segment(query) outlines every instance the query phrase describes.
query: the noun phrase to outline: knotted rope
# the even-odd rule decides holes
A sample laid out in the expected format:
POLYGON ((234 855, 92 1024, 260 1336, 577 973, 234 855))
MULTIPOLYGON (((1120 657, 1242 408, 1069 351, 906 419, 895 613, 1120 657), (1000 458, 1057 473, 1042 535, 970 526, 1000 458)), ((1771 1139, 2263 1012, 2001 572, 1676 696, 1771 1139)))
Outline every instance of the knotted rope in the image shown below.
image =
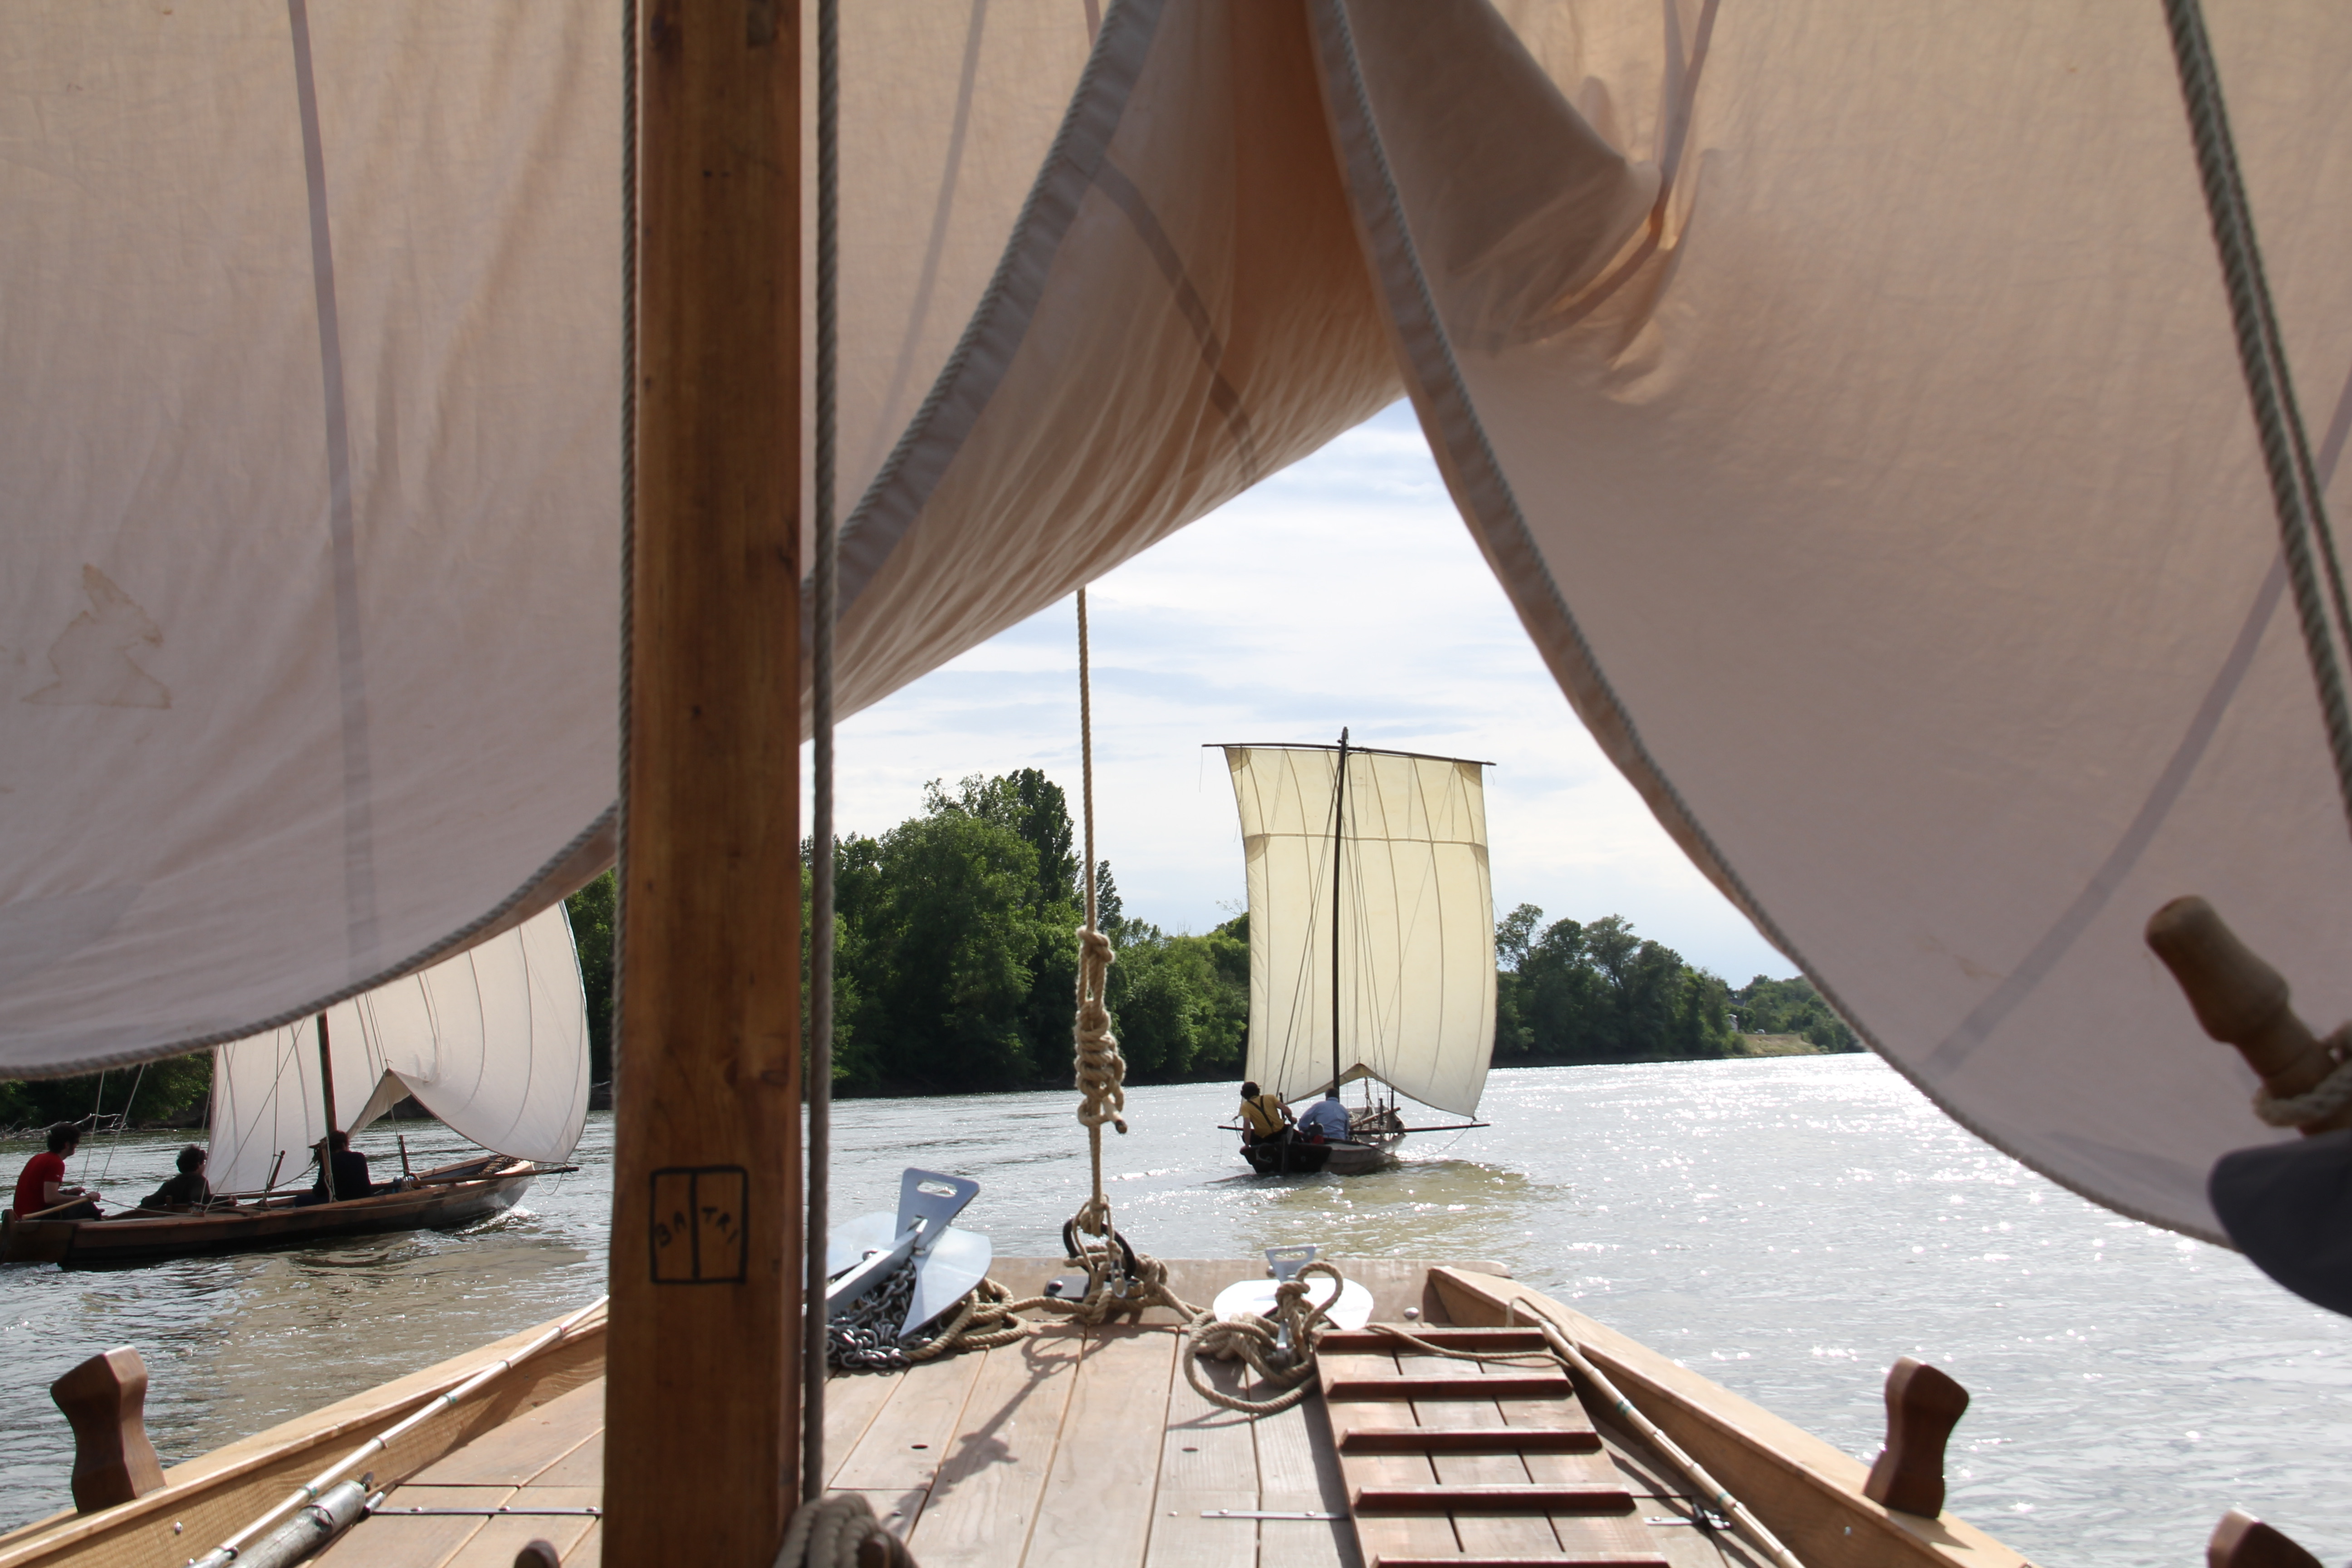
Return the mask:
POLYGON ((1124 1058, 1112 1033, 1105 995, 1108 969, 1115 956, 1109 939, 1094 926, 1094 889, 1089 885, 1087 925, 1079 931, 1078 998, 1076 1022, 1074 1029, 1076 1084, 1083 1098, 1076 1117, 1088 1129, 1094 1157, 1094 1203, 1102 1202, 1100 1170, 1100 1128, 1107 1122, 1123 1135, 1129 1130, 1120 1113, 1124 1108, 1124 1058))
POLYGON ((1195 1313, 1186 1331, 1191 1342, 1182 1359, 1188 1382, 1209 1403, 1255 1416, 1276 1413, 1298 1404, 1311 1391, 1317 1345, 1329 1322, 1328 1305, 1337 1302, 1347 1282, 1338 1269, 1328 1263, 1314 1260, 1278 1286, 1271 1312, 1232 1321, 1219 1321, 1208 1310, 1195 1313), (1277 1393, 1255 1399, 1217 1389, 1206 1382, 1200 1362, 1207 1358, 1244 1361, 1260 1380, 1276 1385, 1277 1393), (1328 1303, 1313 1302, 1307 1281, 1318 1274, 1334 1282, 1328 1303))
POLYGON ((915 1568, 915 1560, 903 1542, 887 1533, 861 1493, 846 1492, 803 1502, 792 1516, 783 1542, 774 1561, 774 1568, 915 1568))
POLYGON ((2299 1096, 2275 1097, 2266 1089, 2257 1091, 2252 1103, 2255 1114, 2269 1125, 2284 1128, 2308 1127, 2327 1119, 2352 1102, 2352 1023, 2346 1024, 2322 1042, 2324 1047, 2336 1065, 2319 1083, 2299 1096))

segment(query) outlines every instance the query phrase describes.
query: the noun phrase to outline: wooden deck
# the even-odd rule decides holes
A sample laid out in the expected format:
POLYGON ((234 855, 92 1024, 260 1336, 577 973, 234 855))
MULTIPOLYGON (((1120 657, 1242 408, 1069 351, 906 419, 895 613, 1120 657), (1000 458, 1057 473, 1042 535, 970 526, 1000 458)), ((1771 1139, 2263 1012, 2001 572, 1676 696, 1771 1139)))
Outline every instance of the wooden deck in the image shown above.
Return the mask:
MULTIPOLYGON (((826 1464, 831 1489, 861 1492, 925 1567, 1365 1568, 1328 1410, 1352 1427, 1374 1406, 1314 1396, 1286 1413, 1255 1421, 1202 1402, 1181 1375, 1174 1315, 1161 1311, 1139 1324, 1096 1331, 1057 1325, 1016 1346, 952 1357, 900 1373, 836 1376, 828 1386, 826 1464)), ((1689 1510, 1654 1464, 1586 1421, 1571 1396, 1532 1405, 1507 1393, 1512 1370, 1411 1356, 1349 1356, 1349 1366, 1387 1377, 1415 1373, 1495 1378, 1505 1403, 1434 1400, 1412 1405, 1405 1425, 1568 1426, 1591 1437, 1560 1439, 1583 1452, 1386 1456, 1375 1461, 1401 1483, 1599 1484, 1615 1496, 1604 1514, 1469 1510, 1378 1521, 1381 1561, 1660 1564, 1679 1568, 1753 1568, 1725 1538, 1693 1527, 1689 1510)), ((599 1378, 486 1433, 427 1466, 320 1560, 339 1568, 506 1568, 529 1540, 546 1539, 571 1568, 601 1563, 601 1525, 584 1510, 598 1504, 604 1459, 604 1382, 599 1378), (479 1511, 401 1515, 404 1507, 479 1511)), ((1400 1321, 1407 1306, 1443 1318, 1419 1262, 1355 1260, 1341 1266, 1374 1293, 1376 1319, 1400 1321)), ((1247 1271, 1244 1264, 1174 1263, 1171 1274, 1178 1293, 1202 1304, 1247 1271)), ((1060 1265, 1000 1260, 995 1275, 1025 1294, 1060 1265)))

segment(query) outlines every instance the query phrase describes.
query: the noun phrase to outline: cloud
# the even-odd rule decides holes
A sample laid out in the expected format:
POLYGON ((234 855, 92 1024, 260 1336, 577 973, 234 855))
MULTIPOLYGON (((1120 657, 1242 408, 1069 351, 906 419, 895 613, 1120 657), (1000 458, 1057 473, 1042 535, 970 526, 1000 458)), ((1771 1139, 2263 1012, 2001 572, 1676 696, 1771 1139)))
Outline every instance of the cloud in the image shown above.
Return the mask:
MULTIPOLYGON (((1234 807, 1222 761, 1205 743, 1333 741, 1344 724, 1360 743, 1493 761, 1487 806, 1497 908, 1532 901, 1554 919, 1623 914, 1642 931, 1733 981, 1794 971, 1687 862, 1585 731, 1539 660, 1449 500, 1409 407, 1400 404, 1091 586, 1097 855, 1111 861, 1129 913, 1173 929, 1204 930, 1241 906, 1244 891, 1234 807)), ((845 831, 877 833, 918 812, 925 781, 1040 766, 1079 801, 1075 607, 1065 600, 846 721, 839 732, 838 821, 845 831)))

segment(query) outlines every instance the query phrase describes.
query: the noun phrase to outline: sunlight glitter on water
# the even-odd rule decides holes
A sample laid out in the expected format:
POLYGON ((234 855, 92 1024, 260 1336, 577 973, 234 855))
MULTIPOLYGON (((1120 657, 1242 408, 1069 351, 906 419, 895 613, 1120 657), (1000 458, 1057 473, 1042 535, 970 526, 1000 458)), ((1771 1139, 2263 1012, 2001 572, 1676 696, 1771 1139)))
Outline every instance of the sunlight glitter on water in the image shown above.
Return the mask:
MULTIPOLYGON (((1129 1137, 1107 1139, 1107 1187, 1125 1232, 1160 1257, 1242 1257, 1265 1246, 1310 1239, 1337 1253, 1492 1260, 1866 1460, 1883 1440, 1885 1369, 1908 1352, 1951 1371, 1975 1398, 1953 1441, 1951 1507, 2038 1560, 2096 1564, 2195 1561, 2221 1510, 2241 1504, 2276 1521, 2323 1557, 2352 1548, 2352 1501, 2339 1499, 2332 1457, 2346 1451, 2352 1325, 2284 1296, 2231 1254, 2122 1219, 2063 1192, 1973 1139, 1872 1058, 1843 1058, 1497 1071, 1482 1109, 1492 1128, 1410 1140, 1399 1167, 1367 1178, 1258 1178, 1243 1172, 1225 1132, 1231 1085, 1132 1089, 1129 1137)), ((610 1118, 594 1117, 577 1175, 534 1189, 520 1210, 469 1237, 398 1237, 345 1249, 193 1262, 108 1276, 19 1267, 0 1270, 0 1349, 11 1413, 0 1424, 0 1514, 18 1521, 63 1504, 69 1447, 46 1383, 93 1350, 129 1342, 151 1362, 150 1426, 168 1463, 559 1312, 603 1291, 610 1118)), ((898 1170, 911 1162, 974 1177, 984 1189, 964 1220, 1007 1255, 1048 1254, 1088 1187, 1084 1142, 1066 1093, 841 1102, 836 1131, 835 1214, 843 1218, 895 1204, 898 1170)), ((167 1171, 175 1140, 126 1139, 108 1188, 134 1198, 167 1171)), ((383 1165, 392 1140, 373 1130, 358 1142, 383 1165)))

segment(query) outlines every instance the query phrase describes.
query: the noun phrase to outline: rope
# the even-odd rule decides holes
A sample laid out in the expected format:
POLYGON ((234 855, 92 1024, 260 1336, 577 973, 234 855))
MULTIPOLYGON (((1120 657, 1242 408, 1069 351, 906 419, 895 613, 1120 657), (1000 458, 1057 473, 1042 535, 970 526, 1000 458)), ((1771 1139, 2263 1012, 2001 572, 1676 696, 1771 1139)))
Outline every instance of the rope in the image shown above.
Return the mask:
POLYGON ((2272 301, 2200 0, 2165 0, 2165 10, 2208 211, 2238 341, 2240 357, 2271 487, 2285 560, 2346 810, 2352 815, 2352 706, 2347 700, 2344 649, 2352 643, 2352 615, 2272 301))
POLYGON ((839 0, 820 0, 817 8, 817 158, 814 406, 813 498, 814 544, 811 678, 813 737, 811 844, 810 1031, 805 1100, 807 1105, 802 1487, 803 1500, 814 1502, 823 1495, 828 1321, 825 1291, 828 1267, 830 1117, 833 1065, 835 872, 835 638, 838 610, 838 528, 836 516, 838 201, 839 0))
POLYGON ((1599 1398, 1609 1403, 1616 1417, 1664 1456, 1706 1500, 1695 1497, 1688 1500, 1703 1518, 1709 1510, 1730 1521, 1777 1568, 1805 1568, 1800 1560, 1742 1503, 1628 1399, 1586 1355, 1551 1314, 1522 1297, 1506 1304, 1505 1324, 1517 1324, 1522 1310, 1528 1312, 1559 1361, 1585 1379, 1599 1398))
POLYGON ((111 1163, 122 1134, 126 1131, 129 1112, 135 1105, 136 1096, 143 1083, 143 1078, 146 1063, 142 1062, 134 1078, 134 1083, 121 1112, 118 1116, 112 1137, 109 1140, 106 1157, 99 1178, 101 1184, 110 1178, 111 1163))
POLYGON ((774 1568, 915 1568, 915 1561, 904 1543, 887 1533, 861 1493, 849 1492, 803 1501, 792 1517, 784 1541, 774 1561, 774 1568))
POLYGON ((2324 1047, 2336 1065, 2319 1083, 2298 1096, 2274 1097, 2266 1088, 2257 1091, 2252 1101, 2255 1115, 2269 1125, 2284 1128, 2306 1128, 2327 1119, 2352 1103, 2352 1022, 2341 1026, 2324 1042, 2324 1047))
POLYGON ((1334 1282, 1329 1302, 1336 1303, 1347 1282, 1338 1269, 1326 1262, 1312 1261, 1278 1287, 1272 1312, 1233 1321, 1219 1321, 1209 1311, 1197 1312, 1185 1331, 1191 1342, 1182 1356, 1187 1381, 1209 1403, 1255 1416, 1277 1413, 1299 1403, 1312 1391, 1317 1345, 1329 1322, 1327 1305, 1312 1302, 1307 1281, 1315 1275, 1327 1276, 1334 1282), (1261 1380, 1275 1384, 1279 1392, 1257 1400, 1215 1389, 1206 1382, 1199 1363, 1211 1358, 1244 1361, 1261 1380))

